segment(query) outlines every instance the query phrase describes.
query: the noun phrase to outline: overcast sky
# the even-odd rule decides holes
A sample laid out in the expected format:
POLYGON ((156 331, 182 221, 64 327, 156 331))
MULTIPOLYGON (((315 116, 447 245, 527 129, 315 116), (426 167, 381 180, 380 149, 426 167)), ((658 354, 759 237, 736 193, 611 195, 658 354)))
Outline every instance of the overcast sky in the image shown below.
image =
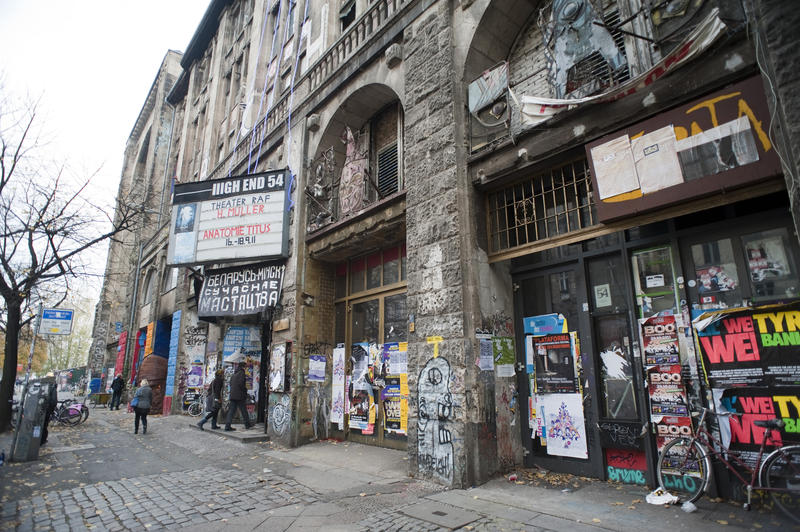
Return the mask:
MULTIPOLYGON (((7 89, 21 96, 41 97, 41 112, 43 131, 52 141, 50 148, 56 160, 67 162, 72 169, 89 175, 100 169, 92 187, 93 193, 113 199, 119 182, 125 144, 165 55, 169 49, 184 51, 209 4, 209 0, 0 0, 0 67, 7 89)), ((103 257, 107 246, 101 245, 103 257)))

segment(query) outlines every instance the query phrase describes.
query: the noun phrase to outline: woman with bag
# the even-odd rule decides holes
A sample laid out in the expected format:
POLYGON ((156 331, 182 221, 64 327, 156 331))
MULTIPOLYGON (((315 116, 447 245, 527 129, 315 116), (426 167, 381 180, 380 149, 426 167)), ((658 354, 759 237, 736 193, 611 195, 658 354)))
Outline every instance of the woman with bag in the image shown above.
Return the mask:
POLYGON ((137 389, 131 402, 135 415, 134 429, 134 434, 138 434, 140 418, 143 426, 143 434, 146 434, 147 430, 147 415, 151 406, 152 396, 152 391, 147 380, 143 378, 140 383, 140 387, 137 389))
POLYGON ((218 414, 221 407, 221 394, 224 383, 224 373, 222 369, 218 369, 215 373, 215 377, 209 388, 206 400, 206 411, 209 413, 200 421, 197 424, 200 429, 204 430, 203 426, 210 418, 211 422, 211 428, 214 430, 220 429, 217 423, 218 414))

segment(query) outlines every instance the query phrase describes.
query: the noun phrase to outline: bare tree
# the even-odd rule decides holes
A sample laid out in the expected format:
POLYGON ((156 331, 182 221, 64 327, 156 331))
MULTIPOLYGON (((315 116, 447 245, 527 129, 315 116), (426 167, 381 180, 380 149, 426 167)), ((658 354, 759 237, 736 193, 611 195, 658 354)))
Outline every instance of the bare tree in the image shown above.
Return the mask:
POLYGON ((110 209, 96 204, 89 198, 88 189, 92 177, 72 186, 65 165, 54 165, 48 162, 43 151, 44 146, 35 132, 37 125, 37 103, 15 104, 0 85, 0 295, 6 307, 0 311, 0 329, 5 333, 4 360, 0 390, 0 433, 8 429, 11 415, 11 401, 16 377, 19 334, 21 328, 35 317, 30 309, 42 302, 49 306, 57 306, 68 296, 71 281, 93 273, 85 252, 94 246, 132 227, 141 211, 121 200, 113 218, 109 213, 110 209))

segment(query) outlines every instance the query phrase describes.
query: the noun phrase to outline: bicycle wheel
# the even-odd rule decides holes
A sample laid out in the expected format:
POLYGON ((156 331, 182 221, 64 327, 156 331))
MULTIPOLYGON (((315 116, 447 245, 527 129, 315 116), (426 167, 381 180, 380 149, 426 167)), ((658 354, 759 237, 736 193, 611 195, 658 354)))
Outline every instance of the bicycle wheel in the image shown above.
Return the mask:
POLYGON ((189 406, 187 410, 190 415, 194 417, 196 417, 202 414, 202 410, 203 410, 199 402, 194 402, 189 405, 189 406))
POLYGON ((709 481, 711 473, 709 454, 702 445, 687 438, 681 437, 668 442, 661 451, 659 458, 657 472, 659 484, 663 489, 679 497, 681 502, 694 502, 701 497, 709 481))
POLYGON ((82 416, 80 410, 70 406, 67 407, 64 407, 62 411, 59 415, 59 419, 64 423, 73 426, 77 425, 81 422, 82 416))
POLYGON ((761 474, 762 483, 764 487, 782 490, 769 492, 776 506, 795 521, 800 523, 800 446, 782 447, 769 455, 762 465, 761 474))

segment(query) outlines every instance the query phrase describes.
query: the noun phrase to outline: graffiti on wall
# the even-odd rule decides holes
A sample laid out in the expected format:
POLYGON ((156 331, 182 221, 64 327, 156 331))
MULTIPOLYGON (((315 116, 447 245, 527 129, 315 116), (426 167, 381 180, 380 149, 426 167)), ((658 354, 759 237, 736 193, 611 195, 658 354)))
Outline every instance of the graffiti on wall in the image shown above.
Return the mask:
POLYGON ((453 406, 450 385, 451 368, 449 362, 443 357, 434 357, 429 360, 419 374, 418 387, 418 466, 421 473, 432 476, 448 484, 452 483, 454 474, 454 454, 451 431, 447 427, 452 418, 453 406))
POLYGON ((289 428, 291 416, 290 399, 289 395, 282 395, 279 401, 274 404, 271 409, 271 419, 273 431, 278 435, 282 436, 286 434, 288 428, 289 428))
POLYGON ((647 467, 647 463, 644 451, 613 449, 605 449, 608 480, 629 484, 646 485, 646 479, 645 474, 647 467))

